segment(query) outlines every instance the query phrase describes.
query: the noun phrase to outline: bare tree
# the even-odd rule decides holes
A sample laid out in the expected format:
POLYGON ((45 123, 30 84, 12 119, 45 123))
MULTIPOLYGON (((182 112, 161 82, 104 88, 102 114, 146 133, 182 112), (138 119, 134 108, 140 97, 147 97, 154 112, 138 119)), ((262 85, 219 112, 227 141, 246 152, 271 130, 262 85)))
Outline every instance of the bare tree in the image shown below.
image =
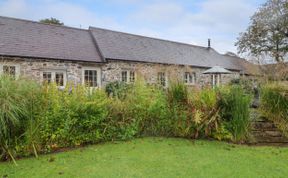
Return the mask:
POLYGON ((259 8, 259 9, 251 18, 251 23, 246 32, 241 33, 236 44, 235 44, 238 48, 238 53, 247 53, 253 56, 259 57, 260 56, 266 56, 271 57, 277 62, 282 62, 287 60, 288 46, 288 0, 269 0, 259 8))

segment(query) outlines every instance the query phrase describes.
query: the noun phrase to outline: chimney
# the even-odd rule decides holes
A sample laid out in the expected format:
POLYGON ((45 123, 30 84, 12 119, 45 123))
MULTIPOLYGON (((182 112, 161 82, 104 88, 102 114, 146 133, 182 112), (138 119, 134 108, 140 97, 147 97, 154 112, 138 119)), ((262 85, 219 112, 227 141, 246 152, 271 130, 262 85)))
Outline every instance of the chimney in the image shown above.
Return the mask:
POLYGON ((211 39, 208 39, 208 49, 212 48, 211 47, 211 39))

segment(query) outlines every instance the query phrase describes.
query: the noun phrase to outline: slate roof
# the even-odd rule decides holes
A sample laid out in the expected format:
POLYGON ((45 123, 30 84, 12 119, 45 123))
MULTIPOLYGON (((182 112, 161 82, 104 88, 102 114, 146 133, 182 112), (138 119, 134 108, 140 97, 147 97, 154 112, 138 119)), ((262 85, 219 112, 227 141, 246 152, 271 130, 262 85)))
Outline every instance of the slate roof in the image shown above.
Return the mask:
POLYGON ((248 63, 244 59, 233 57, 228 56, 220 54, 212 48, 198 46, 182 43, 159 39, 147 37, 131 34, 92 27, 88 28, 90 29, 99 47, 104 58, 109 59, 120 60, 137 61, 157 63, 186 65, 209 68, 215 66, 222 66, 228 69, 241 71, 245 71, 246 68, 244 63, 248 63))
POLYGON ((102 62, 101 58, 98 52, 97 52, 94 40, 89 31, 85 30, 62 26, 53 25, 49 25, 30 21, 11 18, 3 17, 0 16, 0 55, 16 56, 27 57, 48 58, 55 59, 74 60, 79 61, 102 62))
POLYGON ((182 43, 142 36, 92 27, 87 30, 63 26, 51 25, 30 21, 0 16, 0 55, 5 56, 12 56, 29 57, 53 59, 96 62, 106 62, 106 60, 117 60, 134 61, 156 63, 168 64, 185 65, 210 68, 214 66, 221 66, 227 69, 232 70, 242 71, 249 74, 253 73, 257 67, 241 58, 237 57, 228 56, 220 54, 212 48, 198 46, 182 43))

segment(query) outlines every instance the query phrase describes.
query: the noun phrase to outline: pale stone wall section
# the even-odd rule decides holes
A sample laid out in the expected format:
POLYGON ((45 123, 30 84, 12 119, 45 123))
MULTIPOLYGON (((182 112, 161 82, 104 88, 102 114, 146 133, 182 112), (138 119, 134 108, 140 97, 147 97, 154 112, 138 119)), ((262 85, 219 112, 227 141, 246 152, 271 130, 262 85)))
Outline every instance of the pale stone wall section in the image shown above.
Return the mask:
POLYGON ((20 65, 20 77, 28 78, 33 79, 40 82, 42 81, 42 77, 41 75, 43 71, 52 70, 56 71, 58 70, 65 71, 67 76, 67 82, 72 83, 82 83, 82 67, 88 66, 91 67, 98 67, 101 65, 93 63, 77 62, 73 61, 55 60, 50 60, 36 59, 14 57, 3 57, 1 58, 0 59, 0 63, 5 64, 16 64, 20 65))
MULTIPOLYGON (((171 80, 184 81, 184 72, 196 72, 196 85, 200 86, 211 85, 211 75, 203 74, 201 73, 208 69, 204 68, 195 67, 180 65, 156 64, 139 62, 137 62, 115 61, 108 61, 108 64, 103 65, 102 70, 103 85, 113 81, 121 80, 121 70, 132 70, 136 72, 136 78, 140 76, 140 77, 144 78, 147 83, 157 83, 157 76, 158 72, 165 72, 170 81, 171 80)), ((229 83, 232 79, 240 77, 240 74, 234 71, 233 74, 221 74, 221 84, 225 84, 229 83)))
MULTIPOLYGON (((117 81, 121 81, 121 71, 126 70, 132 70, 136 72, 136 79, 143 78, 147 83, 152 84, 157 83, 157 78, 158 72, 165 72, 167 78, 170 82, 174 80, 180 81, 184 81, 184 72, 196 72, 196 86, 200 86, 211 85, 211 75, 203 74, 201 73, 208 68, 203 68, 180 65, 175 65, 161 64, 138 62, 117 61, 113 60, 107 61, 107 63, 101 64, 85 62, 81 62, 58 60, 51 60, 35 59, 15 57, 0 57, 0 63, 4 64, 7 63, 12 63, 20 65, 20 76, 23 77, 34 79, 37 81, 41 82, 42 78, 42 71, 49 70, 57 70, 66 71, 67 77, 67 82, 71 83, 82 83, 82 71, 83 67, 100 67, 102 71, 101 82, 103 87, 110 82, 117 81)), ((222 84, 226 84, 232 80, 230 79, 239 78, 240 74, 236 72, 232 74, 222 74, 221 81, 222 84)))

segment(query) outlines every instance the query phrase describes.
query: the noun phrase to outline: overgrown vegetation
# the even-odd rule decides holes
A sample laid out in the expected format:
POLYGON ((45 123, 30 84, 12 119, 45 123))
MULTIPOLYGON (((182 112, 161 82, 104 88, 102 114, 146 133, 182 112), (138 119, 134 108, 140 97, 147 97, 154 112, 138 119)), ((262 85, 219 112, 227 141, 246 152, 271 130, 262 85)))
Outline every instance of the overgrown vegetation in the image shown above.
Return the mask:
POLYGON ((223 119, 227 129, 228 129, 230 133, 232 133, 233 137, 232 137, 234 141, 243 141, 243 139, 247 136, 248 132, 249 124, 249 111, 250 99, 249 95, 245 95, 243 89, 239 86, 232 86, 229 91, 226 91, 226 92, 222 94, 222 99, 220 100, 221 104, 221 115, 223 119))
POLYGON ((283 83, 270 83, 262 87, 261 94, 261 110, 263 115, 267 118, 271 120, 283 131, 286 136, 288 136, 288 89, 287 84, 283 83))
POLYGON ((167 90, 157 86, 149 86, 140 81, 130 85, 115 83, 107 85, 106 92, 102 90, 91 90, 83 86, 67 85, 64 90, 60 90, 53 84, 41 86, 31 81, 21 79, 17 80, 5 77, 0 77, 0 121, 1 147, 0 154, 2 160, 11 159, 15 157, 50 152, 63 148, 114 140, 125 140, 145 136, 159 136, 193 138, 212 138, 220 140, 231 140, 236 142, 243 141, 247 133, 249 110, 249 97, 243 91, 241 87, 231 87, 223 89, 216 89, 207 88, 202 90, 188 89, 183 83, 171 83, 167 90))

